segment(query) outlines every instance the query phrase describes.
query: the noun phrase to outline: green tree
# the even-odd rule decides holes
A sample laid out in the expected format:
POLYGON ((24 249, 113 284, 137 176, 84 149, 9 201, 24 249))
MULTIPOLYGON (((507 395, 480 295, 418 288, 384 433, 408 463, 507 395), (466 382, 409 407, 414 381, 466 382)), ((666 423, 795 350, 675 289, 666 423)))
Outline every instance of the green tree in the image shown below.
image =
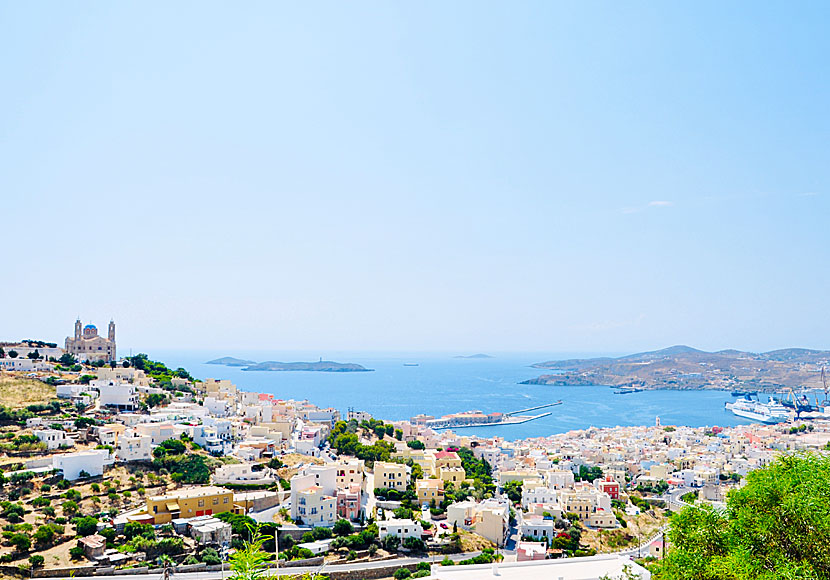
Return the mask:
POLYGON ((89 536, 94 534, 97 532, 97 528, 98 520, 94 517, 89 516, 78 519, 76 522, 76 530, 79 536, 89 536))
POLYGON ((19 353, 18 352, 14 350, 10 350, 8 353, 8 356, 13 359, 17 358, 19 355, 19 353))
POLYGON ((41 555, 36 554, 29 557, 29 562, 32 568, 41 567, 45 563, 45 558, 41 555))
POLYGON ((29 550, 31 546, 31 539, 27 535, 19 533, 15 533, 10 536, 9 541, 14 548, 19 552, 25 552, 29 550))
POLYGON ((520 481, 509 481, 504 484, 503 488, 505 493, 510 501, 514 503, 521 501, 522 495, 522 487, 523 483, 520 481))
POLYGON ((758 580, 791 579, 816 580, 830 578, 830 458, 808 453, 781 457, 766 468, 749 473, 744 487, 729 493, 726 510, 718 510, 706 505, 685 508, 672 516, 669 537, 674 547, 657 566, 655 578, 661 580, 758 580))
POLYGON ((354 533, 354 529, 351 523, 347 520, 343 519, 339 519, 335 523, 333 527, 333 531, 335 535, 340 536, 347 536, 354 533))

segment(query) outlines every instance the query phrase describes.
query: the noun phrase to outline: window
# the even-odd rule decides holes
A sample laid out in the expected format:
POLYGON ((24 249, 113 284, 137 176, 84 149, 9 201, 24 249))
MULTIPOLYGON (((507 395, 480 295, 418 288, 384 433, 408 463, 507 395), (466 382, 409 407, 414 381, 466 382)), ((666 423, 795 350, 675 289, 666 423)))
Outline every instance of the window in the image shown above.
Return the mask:
POLYGON ((198 507, 204 507, 205 503, 205 500, 203 499, 199 499, 198 502, 198 507))
POLYGON ((230 499, 226 496, 225 498, 224 496, 223 503, 227 504, 229 500, 230 499))
POLYGON ((218 505, 219 501, 219 498, 214 498, 212 502, 214 506, 215 505, 218 505))

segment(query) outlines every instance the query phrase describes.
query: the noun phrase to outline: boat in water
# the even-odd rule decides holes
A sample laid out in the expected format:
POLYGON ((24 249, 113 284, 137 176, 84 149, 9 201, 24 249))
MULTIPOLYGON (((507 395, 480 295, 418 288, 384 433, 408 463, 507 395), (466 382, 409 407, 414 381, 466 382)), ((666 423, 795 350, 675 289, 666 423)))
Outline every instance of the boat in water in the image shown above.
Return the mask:
POLYGON ((403 363, 403 366, 408 367, 418 367, 419 365, 419 363, 403 363))
POLYGON ((729 402, 725 404, 726 409, 730 410, 734 415, 767 424, 773 424, 785 421, 790 418, 790 413, 788 409, 776 401, 770 401, 765 403, 747 398, 743 398, 733 402, 729 402))
POLYGON ((731 396, 736 397, 747 397, 756 396, 757 398, 758 392, 759 391, 745 391, 735 390, 731 392, 731 396))
POLYGON ((614 394, 626 394, 640 392, 644 391, 646 389, 635 387, 620 387, 619 389, 614 391, 614 394))

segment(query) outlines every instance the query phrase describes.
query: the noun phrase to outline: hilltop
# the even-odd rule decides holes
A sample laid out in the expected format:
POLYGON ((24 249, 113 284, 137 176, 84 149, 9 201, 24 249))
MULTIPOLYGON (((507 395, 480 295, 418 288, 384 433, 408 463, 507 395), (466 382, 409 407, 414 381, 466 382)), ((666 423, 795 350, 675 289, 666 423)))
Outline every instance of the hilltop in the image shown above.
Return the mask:
POLYGON ((613 386, 634 385, 646 388, 699 389, 775 390, 785 388, 823 388, 820 374, 822 368, 830 363, 830 351, 799 348, 789 348, 760 353, 755 353, 731 349, 709 352, 682 345, 677 345, 663 349, 627 355, 615 358, 605 357, 551 361, 536 363, 531 367, 556 371, 522 383, 566 386, 595 385, 608 385, 613 386))

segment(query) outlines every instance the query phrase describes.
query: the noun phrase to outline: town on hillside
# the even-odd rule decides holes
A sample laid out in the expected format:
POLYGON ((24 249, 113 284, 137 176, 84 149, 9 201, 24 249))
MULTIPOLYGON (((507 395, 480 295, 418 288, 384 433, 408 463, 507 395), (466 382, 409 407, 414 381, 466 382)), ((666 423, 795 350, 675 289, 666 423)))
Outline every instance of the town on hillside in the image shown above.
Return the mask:
POLYGON ((0 568, 7 573, 46 576, 138 574, 163 570, 222 572, 230 555, 260 534, 270 559, 284 570, 346 578, 371 571, 374 577, 462 577, 468 566, 499 565, 505 576, 522 563, 533 563, 516 577, 573 577, 567 566, 577 561, 596 570, 596 578, 628 572, 649 579, 648 564, 664 557, 668 515, 690 504, 723 506, 728 491, 744 485, 747 474, 769 464, 780 451, 828 448, 830 422, 823 419, 721 428, 696 428, 662 425, 584 430, 519 442, 434 430, 422 417, 390 422, 353 409, 346 412, 245 389, 226 380, 200 379, 142 355, 117 356, 114 321, 109 323, 106 338, 79 320, 64 345, 36 340, 0 343, 0 515, 4 528, 0 549, 0 568))

